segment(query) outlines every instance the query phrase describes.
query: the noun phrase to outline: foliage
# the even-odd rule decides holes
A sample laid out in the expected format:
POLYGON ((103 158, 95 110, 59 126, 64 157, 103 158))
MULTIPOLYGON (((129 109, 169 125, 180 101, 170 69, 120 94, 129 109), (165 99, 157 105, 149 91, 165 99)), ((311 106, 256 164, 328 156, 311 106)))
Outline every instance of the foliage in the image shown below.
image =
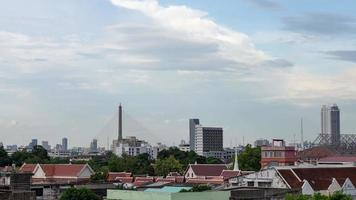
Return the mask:
POLYGON ((154 167, 155 174, 161 176, 165 176, 170 172, 181 172, 182 170, 182 166, 179 161, 174 158, 174 156, 170 156, 169 158, 162 159, 158 159, 155 164, 154 167))
POLYGON ((70 188, 66 190, 65 190, 62 195, 61 194, 60 200, 100 200, 101 198, 95 194, 95 193, 90 190, 86 188, 70 188))
POLYGON ((211 190, 211 186, 207 185, 194 185, 191 189, 187 190, 188 189, 183 189, 179 192, 200 192, 207 191, 211 190))
POLYGON ((71 161, 67 158, 62 158, 56 157, 54 158, 50 158, 49 163, 52 164, 69 164, 70 162, 71 161))
POLYGON ((133 157, 134 156, 123 155, 122 157, 118 157, 115 155, 111 155, 110 159, 108 161, 108 167, 110 171, 117 172, 125 171, 134 173, 135 174, 141 174, 154 175, 154 170, 152 165, 153 161, 148 154, 140 154, 140 155, 133 157))
POLYGON ((169 149, 163 150, 159 152, 157 158, 159 159, 163 159, 171 157, 169 156, 174 156, 174 158, 178 160, 182 165, 183 168, 185 169, 188 165, 197 162, 195 163, 202 164, 220 164, 224 163, 220 160, 212 157, 207 158, 199 155, 195 153, 197 152, 191 151, 187 152, 181 151, 176 147, 170 147, 169 149))
POLYGON ((285 199, 288 200, 352 200, 352 197, 348 195, 344 194, 340 192, 335 192, 335 193, 329 196, 322 195, 319 193, 314 194, 313 196, 301 195, 286 195, 285 199))
POLYGON ((261 159, 261 151, 260 147, 257 147, 253 148, 249 143, 239 155, 238 158, 239 166, 240 170, 249 171, 259 171, 261 167, 260 163, 261 159))
POLYGON ((12 164, 11 158, 9 157, 7 153, 3 147, 2 145, 0 148, 0 167, 8 166, 12 164))
POLYGON ((18 151, 12 154, 11 158, 14 164, 16 164, 16 166, 20 166, 24 163, 29 163, 33 164, 40 163, 50 163, 50 157, 49 157, 46 149, 39 145, 35 145, 37 146, 34 146, 31 152, 27 152, 26 150, 18 151))

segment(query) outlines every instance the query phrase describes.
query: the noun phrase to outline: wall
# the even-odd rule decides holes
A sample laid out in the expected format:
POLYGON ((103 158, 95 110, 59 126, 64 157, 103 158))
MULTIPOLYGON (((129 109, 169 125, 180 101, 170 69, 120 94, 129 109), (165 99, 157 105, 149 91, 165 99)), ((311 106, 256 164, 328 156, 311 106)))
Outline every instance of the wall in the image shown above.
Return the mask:
POLYGON ((178 193, 172 193, 171 196, 172 196, 172 200, 229 200, 230 196, 230 191, 215 191, 211 192, 196 192, 178 193))
POLYGON ((119 190, 107 190, 107 199, 110 200, 137 200, 135 199, 144 200, 171 200, 170 193, 166 193, 146 192, 135 191, 119 190))
POLYGON ((171 193, 149 192, 133 191, 117 190, 108 190, 107 193, 107 199, 110 200, 137 200, 135 199, 144 200, 229 200, 230 195, 230 191, 208 192, 198 192, 176 193, 171 193))

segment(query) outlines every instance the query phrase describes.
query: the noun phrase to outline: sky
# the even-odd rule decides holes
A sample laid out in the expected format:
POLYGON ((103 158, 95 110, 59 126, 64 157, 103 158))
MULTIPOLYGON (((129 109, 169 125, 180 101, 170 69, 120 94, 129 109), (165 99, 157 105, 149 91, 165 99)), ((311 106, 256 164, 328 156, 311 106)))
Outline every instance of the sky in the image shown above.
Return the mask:
POLYGON ((337 103, 341 111, 341 133, 356 133, 356 2, 352 0, 297 0, 136 0, 2 0, 0 8, 0 141, 6 144, 28 144, 32 138, 48 140, 52 146, 60 142, 62 137, 69 138, 69 146, 87 146, 94 137, 103 146, 116 137, 115 116, 118 104, 122 103, 124 111, 124 136, 135 135, 152 143, 162 142, 168 145, 178 145, 182 139, 188 140, 188 118, 199 118, 203 126, 220 126, 224 128, 224 146, 254 142, 258 138, 283 138, 290 142, 300 139, 300 118, 304 120, 304 138, 313 142, 320 130, 320 105, 337 103))

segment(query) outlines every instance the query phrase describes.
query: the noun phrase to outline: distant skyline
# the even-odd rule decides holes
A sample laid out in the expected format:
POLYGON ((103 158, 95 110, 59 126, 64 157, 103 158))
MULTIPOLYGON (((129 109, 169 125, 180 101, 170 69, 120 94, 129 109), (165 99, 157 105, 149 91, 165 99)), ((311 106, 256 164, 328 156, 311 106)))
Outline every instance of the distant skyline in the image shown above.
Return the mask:
POLYGON ((356 24, 355 1, 319 0, 226 0, 222 1, 208 0, 63 0, 3 0, 0 10, 0 142, 6 144, 28 144, 32 138, 49 141, 52 146, 67 137, 69 146, 88 146, 94 137, 98 139, 98 145, 107 147, 107 137, 111 140, 117 138, 117 129, 110 127, 110 122, 116 114, 119 103, 123 103, 124 117, 123 137, 134 134, 150 142, 162 142, 168 145, 177 144, 183 139, 189 141, 189 118, 199 118, 204 126, 218 126, 224 128, 224 146, 242 144, 243 136, 248 144, 259 138, 283 138, 291 142, 294 134, 299 139, 301 117, 304 123, 304 139, 313 141, 320 131, 320 109, 323 104, 338 103, 341 115, 341 133, 356 133, 356 24))

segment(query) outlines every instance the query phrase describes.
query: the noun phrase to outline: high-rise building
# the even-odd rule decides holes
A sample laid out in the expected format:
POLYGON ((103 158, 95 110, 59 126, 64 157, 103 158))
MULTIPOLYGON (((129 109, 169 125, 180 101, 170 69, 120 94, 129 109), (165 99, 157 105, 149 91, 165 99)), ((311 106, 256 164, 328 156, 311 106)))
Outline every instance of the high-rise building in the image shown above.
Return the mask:
POLYGON ((68 139, 64 137, 63 139, 62 137, 62 150, 64 151, 68 151, 68 139))
POLYGON ((32 139, 30 144, 29 142, 28 148, 30 149, 33 149, 33 147, 38 145, 38 140, 37 139, 32 139))
POLYGON ((42 147, 48 151, 52 150, 51 149, 51 147, 48 142, 49 141, 42 141, 42 147))
POLYGON ((224 151, 223 146, 223 128, 217 127, 203 127, 202 125, 199 125, 195 126, 195 152, 199 155, 200 155, 204 156, 204 152, 220 152, 224 151))
POLYGON ((339 146, 340 144, 340 111, 337 105, 333 104, 334 105, 330 106, 323 105, 321 109, 321 133, 324 134, 330 134, 331 138, 331 145, 335 146, 339 146))
POLYGON ((199 119, 189 119, 189 140, 190 150, 193 151, 195 150, 195 127, 200 124, 199 119))
POLYGON ((90 145, 90 151, 93 152, 97 152, 98 151, 97 140, 98 139, 93 139, 90 145))

